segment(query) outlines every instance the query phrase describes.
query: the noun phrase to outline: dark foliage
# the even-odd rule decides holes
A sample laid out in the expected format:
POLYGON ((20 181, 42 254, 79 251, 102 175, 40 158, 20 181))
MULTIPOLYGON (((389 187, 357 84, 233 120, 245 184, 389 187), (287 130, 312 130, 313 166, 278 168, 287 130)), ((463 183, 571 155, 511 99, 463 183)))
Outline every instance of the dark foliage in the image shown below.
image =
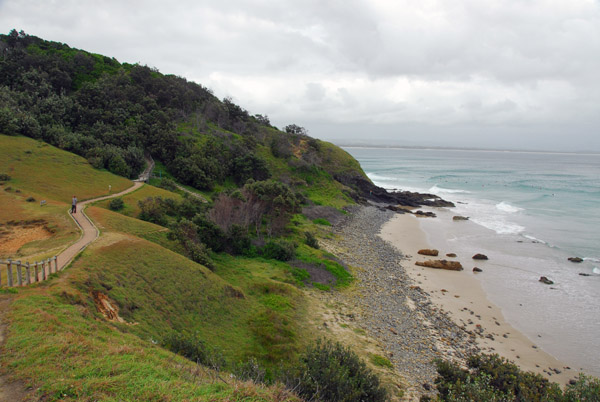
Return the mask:
POLYGON ((437 361, 438 377, 436 381, 437 388, 443 400, 458 400, 462 397, 466 398, 476 395, 488 395, 487 399, 519 401, 556 401, 561 400, 561 392, 558 386, 539 375, 531 372, 523 372, 514 364, 496 354, 490 355, 472 355, 468 360, 468 369, 462 369, 455 364, 443 361, 437 361))
POLYGON ((122 209, 124 207, 124 203, 122 199, 123 198, 116 198, 112 200, 111 200, 109 204, 109 208, 114 211, 118 211, 122 209))
POLYGON ((290 241, 283 239, 274 239, 267 242, 265 246, 261 249, 261 254, 266 258, 275 259, 281 261, 288 261, 294 258, 296 252, 295 250, 297 245, 290 241))
POLYGON ((286 379, 287 386, 294 387, 300 395, 308 400, 337 401, 387 401, 387 391, 382 387, 378 378, 355 353, 340 344, 320 340, 314 345, 309 347, 301 356, 299 370, 296 375, 286 379))
POLYGON ((268 119, 252 117, 229 98, 219 101, 208 89, 179 77, 161 74, 154 69, 140 65, 120 64, 117 60, 71 48, 64 44, 48 41, 13 30, 7 35, 0 35, 0 132, 9 135, 23 135, 43 140, 51 144, 86 157, 94 167, 107 169, 116 174, 134 178, 144 168, 144 149, 164 163, 177 180, 201 189, 207 189, 229 177, 242 184, 250 177, 261 181, 269 176, 265 162, 253 153, 251 141, 236 140, 208 131, 199 139, 182 136, 176 127, 180 123, 189 122, 195 116, 197 121, 210 122, 222 129, 245 135, 252 135, 262 125, 268 125, 268 119))
POLYGON ((305 234, 305 243, 310 247, 317 249, 319 249, 319 245, 318 241, 314 235, 310 232, 306 231, 305 234))

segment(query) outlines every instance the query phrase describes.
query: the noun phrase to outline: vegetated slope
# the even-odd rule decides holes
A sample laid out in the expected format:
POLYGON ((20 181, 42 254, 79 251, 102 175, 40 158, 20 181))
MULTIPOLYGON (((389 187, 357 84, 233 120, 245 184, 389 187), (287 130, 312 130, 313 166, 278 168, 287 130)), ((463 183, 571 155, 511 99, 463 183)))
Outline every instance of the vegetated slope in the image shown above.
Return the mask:
POLYGON ((338 173, 368 181, 357 162, 347 153, 330 144, 308 137, 304 128, 291 124, 282 132, 271 125, 267 116, 253 115, 228 99, 219 100, 205 87, 171 75, 164 75, 146 66, 121 64, 114 59, 71 48, 66 45, 11 31, 9 35, 0 35, 0 132, 9 135, 23 135, 40 139, 85 157, 96 167, 103 167, 124 177, 133 177, 143 169, 145 151, 164 164, 172 176, 182 183, 204 190, 243 185, 247 179, 263 180, 272 176, 294 186, 317 182, 329 184, 335 200, 349 202, 343 191, 357 198, 353 190, 332 179, 338 173))
MULTIPOLYGON (((237 362, 254 357, 266 362, 292 358, 301 344, 302 304, 298 290, 284 281, 293 281, 284 264, 248 260, 247 264, 225 256, 219 270, 239 271, 244 278, 234 285, 202 266, 160 245, 177 249, 177 244, 164 236, 167 228, 91 206, 88 211, 103 233, 70 267, 52 280, 17 290, 9 312, 4 311, 9 323, 1 360, 3 368, 9 366, 13 377, 33 386, 40 397, 65 400, 180 400, 184 399, 213 400, 296 400, 289 392, 277 387, 267 388, 229 378, 223 383, 216 372, 175 355, 160 347, 170 333, 185 333, 198 341, 222 369, 234 369, 237 362), (140 237, 148 237, 156 243, 150 242, 140 237)), ((70 185, 76 186, 114 175, 91 169, 88 176, 73 175, 70 185)), ((79 166, 76 158, 49 168, 62 175, 79 166)), ((142 192, 147 195, 179 196, 147 185, 142 192)), ((38 178, 32 175, 21 177, 19 185, 29 189, 38 178)), ((29 169, 39 163, 33 153, 30 158, 23 160, 20 168, 29 169)), ((66 204, 62 209, 45 211, 66 214, 66 204)), ((50 191, 62 194, 58 185, 50 191)), ((13 138, 28 143, 31 139, 13 138)), ((22 208, 31 205, 22 200, 22 208)), ((49 205, 56 202, 48 197, 49 205)))

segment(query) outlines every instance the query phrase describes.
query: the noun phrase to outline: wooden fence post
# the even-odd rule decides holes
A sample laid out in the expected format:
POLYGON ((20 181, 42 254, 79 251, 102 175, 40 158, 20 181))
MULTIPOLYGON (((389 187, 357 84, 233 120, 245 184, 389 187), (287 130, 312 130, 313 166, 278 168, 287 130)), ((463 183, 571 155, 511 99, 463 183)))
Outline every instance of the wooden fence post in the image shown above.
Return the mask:
POLYGON ((54 256, 55 267, 55 271, 58 272, 58 263, 57 256, 54 256))
MULTIPOLYGON (((45 268, 43 264, 43 262, 41 266, 42 274, 42 280, 45 281, 46 279, 46 273, 45 268)), ((38 264, 38 262, 35 263, 38 264)))
POLYGON ((29 285, 31 284, 30 265, 30 264, 28 261, 26 264, 26 284, 29 285))
POLYGON ((8 287, 12 287, 13 286, 12 269, 12 262, 9 258, 8 262, 7 271, 7 279, 8 287))
POLYGON ((2 287, 1 270, 1 265, 4 263, 0 263, 0 287, 2 287))
POLYGON ((49 273, 52 274, 52 267, 50 263, 50 259, 48 259, 46 260, 46 264, 48 267, 49 273))
POLYGON ((18 286, 22 286, 22 275, 21 264, 21 260, 17 261, 17 280, 18 286))
POLYGON ((39 277, 38 264, 36 263, 34 263, 34 270, 35 274, 34 278, 34 282, 39 282, 39 277))

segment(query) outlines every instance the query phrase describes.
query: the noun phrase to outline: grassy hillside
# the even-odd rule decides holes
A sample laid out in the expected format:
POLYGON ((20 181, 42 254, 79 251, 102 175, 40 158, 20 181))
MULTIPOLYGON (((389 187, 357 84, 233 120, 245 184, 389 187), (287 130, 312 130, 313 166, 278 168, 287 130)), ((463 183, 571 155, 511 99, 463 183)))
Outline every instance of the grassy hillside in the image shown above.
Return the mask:
MULTIPOLYGON (((299 213, 291 222, 287 237, 297 242, 296 262, 284 262, 255 255, 243 256, 211 252, 214 265, 212 270, 187 258, 181 244, 169 236, 170 228, 137 219, 139 212, 138 202, 152 196, 182 202, 180 194, 147 185, 124 197, 125 207, 119 212, 108 210, 108 200, 86 209, 102 233, 68 268, 45 282, 16 290, 0 290, 0 298, 12 298, 10 308, 2 313, 9 324, 4 334, 6 340, 0 356, 1 371, 22 380, 37 396, 47 400, 218 400, 279 401, 298 399, 279 385, 266 386, 238 381, 225 372, 237 372, 251 361, 270 378, 284 366, 295 367, 303 350, 325 332, 321 330, 319 315, 325 307, 309 294, 323 291, 313 288, 306 266, 336 273, 339 287, 349 284, 352 276, 328 254, 303 244, 303 231, 321 232, 318 227, 299 213), (200 344, 212 363, 200 366, 167 350, 175 333, 200 344)), ((74 191, 83 198, 103 195, 106 183, 112 183, 113 191, 128 187, 128 180, 94 169, 81 158, 28 138, 0 136, 0 148, 22 151, 28 158, 13 157, 1 166, 11 172, 11 179, 0 186, 0 224, 14 218, 27 219, 39 216, 57 228, 49 237, 22 245, 19 252, 56 250, 78 237, 67 214, 68 204, 61 201, 63 195, 74 191), (69 178, 42 187, 35 171, 43 163, 46 175, 69 178), (31 195, 48 200, 45 206, 24 200, 31 195)))
POLYGON ((19 189, 25 194, 33 196, 39 199, 48 199, 70 205, 71 198, 75 193, 80 201, 108 194, 108 186, 112 185, 112 191, 117 193, 133 185, 130 181, 122 177, 95 169, 85 159, 42 142, 29 138, 8 136, 0 134, 0 152, 3 156, 0 160, 0 173, 5 173, 11 176, 11 187, 19 189))

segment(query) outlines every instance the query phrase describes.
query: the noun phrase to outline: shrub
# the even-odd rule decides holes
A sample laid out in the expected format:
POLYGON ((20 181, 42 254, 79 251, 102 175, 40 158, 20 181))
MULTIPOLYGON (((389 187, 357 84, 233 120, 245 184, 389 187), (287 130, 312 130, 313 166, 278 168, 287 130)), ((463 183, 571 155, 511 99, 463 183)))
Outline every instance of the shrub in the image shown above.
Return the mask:
POLYGON ((476 377, 467 376, 464 383, 460 381, 450 386, 448 392, 446 399, 447 401, 458 402, 483 401, 490 402, 503 402, 513 400, 512 396, 505 394, 491 386, 491 376, 484 374, 476 377))
POLYGON ((314 235, 310 232, 306 231, 305 234, 305 243, 310 247, 317 249, 319 249, 319 245, 318 241, 314 235))
POLYGON ((300 359, 301 363, 299 377, 294 379, 297 386, 297 392, 303 397, 310 400, 339 401, 387 401, 387 391, 381 386, 378 378, 354 352, 338 343, 320 340, 313 346, 309 347, 300 359))
POLYGON ((124 205, 122 198, 116 198, 112 200, 111 200, 109 204, 109 208, 114 211, 118 211, 122 209, 123 209, 124 205))
POLYGON ((595 402, 600 401, 600 379, 587 376, 583 374, 579 374, 579 376, 575 382, 568 384, 564 392, 563 401, 568 402, 595 402))
POLYGON ((26 202, 34 202, 37 200, 34 197, 30 196, 26 198, 26 202))
POLYGON ((210 256, 207 247, 202 243, 196 242, 189 240, 184 243, 185 248, 189 258, 194 261, 205 266, 210 269, 214 269, 214 264, 210 256))
POLYGON ((472 355, 467 361, 469 369, 462 369, 455 364, 438 360, 437 365, 438 377, 435 381, 439 393, 443 400, 469 400, 470 395, 474 395, 478 392, 485 396, 492 389, 495 400, 538 401, 547 401, 560 400, 561 391, 557 384, 551 383, 540 375, 529 372, 523 372, 514 364, 496 354, 490 355, 472 355))
POLYGON ((11 176, 7 175, 9 174, 0 173, 0 181, 9 181, 11 180, 11 176))
POLYGON ((227 232, 227 247, 230 252, 235 255, 239 255, 248 254, 251 249, 251 241, 249 237, 246 229, 240 225, 232 224, 227 232))
POLYGON ((288 261, 292 259, 295 255, 295 248, 297 247, 295 243, 282 239, 270 240, 261 250, 262 255, 266 258, 275 259, 281 261, 288 261))
POLYGON ((162 188, 169 191, 173 191, 177 190, 177 187, 174 181, 170 179, 166 178, 163 178, 160 183, 158 187, 162 188))

